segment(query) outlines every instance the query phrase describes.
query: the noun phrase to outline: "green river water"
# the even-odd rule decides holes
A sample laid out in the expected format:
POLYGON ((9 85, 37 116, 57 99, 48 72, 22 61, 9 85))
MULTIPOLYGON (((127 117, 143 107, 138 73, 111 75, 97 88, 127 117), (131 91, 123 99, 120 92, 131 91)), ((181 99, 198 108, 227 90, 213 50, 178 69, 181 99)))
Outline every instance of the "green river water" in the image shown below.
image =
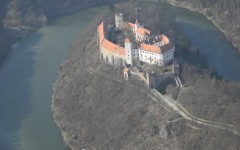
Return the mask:
MULTIPOLYGON (((19 42, 17 47, 13 48, 0 70, 0 150, 64 150, 68 149, 64 146, 60 131, 56 126, 53 120, 51 109, 51 105, 52 87, 57 75, 58 65, 63 62, 70 44, 87 26, 96 14, 100 12, 104 8, 100 7, 94 7, 58 18, 49 25, 40 29, 19 42)), ((226 78, 230 80, 240 80, 240 55, 232 45, 227 41, 222 33, 201 15, 193 12, 172 6, 166 5, 161 8, 177 16, 177 21, 182 24, 185 32, 192 40, 193 45, 199 48, 201 52, 208 56, 210 66, 215 69, 226 78)))

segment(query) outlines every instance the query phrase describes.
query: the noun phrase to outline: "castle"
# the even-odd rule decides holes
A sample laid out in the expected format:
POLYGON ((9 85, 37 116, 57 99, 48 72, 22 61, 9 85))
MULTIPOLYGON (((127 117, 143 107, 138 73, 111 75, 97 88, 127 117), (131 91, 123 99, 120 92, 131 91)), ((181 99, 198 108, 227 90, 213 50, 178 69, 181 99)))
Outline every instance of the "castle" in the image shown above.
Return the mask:
POLYGON ((103 21, 98 27, 98 43, 100 51, 100 58, 112 64, 124 66, 134 66, 134 60, 139 61, 145 62, 149 64, 154 64, 160 66, 164 66, 170 62, 173 61, 174 57, 175 47, 173 42, 165 35, 152 35, 150 31, 143 26, 136 20, 135 24, 128 22, 129 23, 124 22, 123 15, 122 13, 116 13, 115 16, 115 27, 120 30, 127 29, 131 31, 134 36, 134 41, 132 41, 127 37, 124 42, 123 46, 114 43, 109 40, 109 25, 107 26, 103 21), (135 43, 133 46, 133 42, 135 43))

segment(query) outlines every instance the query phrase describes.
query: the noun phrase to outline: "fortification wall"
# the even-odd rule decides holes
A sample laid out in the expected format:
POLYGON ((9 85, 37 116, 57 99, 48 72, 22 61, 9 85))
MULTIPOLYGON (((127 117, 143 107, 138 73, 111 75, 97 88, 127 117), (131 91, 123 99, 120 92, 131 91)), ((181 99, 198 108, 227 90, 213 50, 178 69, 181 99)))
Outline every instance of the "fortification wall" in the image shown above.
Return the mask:
POLYGON ((147 83, 150 89, 151 88, 157 88, 162 82, 168 78, 176 78, 174 77, 179 76, 180 69, 179 68, 179 64, 175 64, 173 65, 172 66, 172 71, 170 72, 161 73, 157 74, 157 73, 146 72, 146 77, 147 83))
POLYGON ((150 89, 151 88, 157 88, 162 82, 168 78, 174 78, 175 76, 176 75, 172 72, 160 73, 159 74, 146 72, 146 77, 147 83, 150 89))
POLYGON ((120 55, 116 53, 114 53, 100 46, 101 54, 100 53, 101 60, 105 60, 104 61, 109 63, 113 65, 121 66, 125 66, 126 64, 126 59, 124 55, 120 55))

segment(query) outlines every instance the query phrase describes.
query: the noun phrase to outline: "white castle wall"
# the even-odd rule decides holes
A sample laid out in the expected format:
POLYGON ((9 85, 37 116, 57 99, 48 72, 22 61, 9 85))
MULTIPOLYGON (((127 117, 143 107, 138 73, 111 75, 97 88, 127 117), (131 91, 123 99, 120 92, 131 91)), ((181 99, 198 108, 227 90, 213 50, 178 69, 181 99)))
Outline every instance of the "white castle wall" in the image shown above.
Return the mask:
POLYGON ((125 45, 126 59, 126 63, 132 66, 133 65, 133 61, 132 58, 133 60, 132 52, 131 43, 129 42, 130 43, 126 42, 125 41, 125 45))

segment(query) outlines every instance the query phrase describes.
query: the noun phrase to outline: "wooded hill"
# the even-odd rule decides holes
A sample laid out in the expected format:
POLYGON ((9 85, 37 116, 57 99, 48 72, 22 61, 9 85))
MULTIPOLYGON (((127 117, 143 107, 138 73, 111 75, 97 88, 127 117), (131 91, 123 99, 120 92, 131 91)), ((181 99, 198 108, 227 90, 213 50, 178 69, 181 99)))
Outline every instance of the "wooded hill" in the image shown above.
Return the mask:
MULTIPOLYGON (((119 1, 120 0, 2 0, 0 8, 0 15, 1 19, 5 18, 5 24, 8 26, 16 26, 21 25, 36 26, 40 26, 46 22, 46 17, 54 16, 55 15, 62 14, 65 12, 80 8, 85 8, 83 7, 91 6, 103 3, 119 1)), ((174 1, 179 2, 186 2, 192 5, 197 6, 201 9, 207 9, 207 14, 212 17, 215 13, 219 13, 228 17, 227 21, 232 25, 237 25, 240 19, 240 0, 157 0, 164 2, 170 2, 174 1)), ((237 28, 237 33, 240 34, 240 27, 237 28)), ((135 0, 138 1, 140 0, 135 0)))
POLYGON ((40 27, 48 23, 49 18, 60 15, 70 12, 78 10, 84 8, 101 4, 114 2, 120 0, 1 0, 0 9, 0 63, 7 53, 10 48, 11 42, 15 41, 16 37, 20 37, 25 34, 25 30, 19 34, 18 31, 20 30, 13 30, 13 32, 9 32, 9 31, 5 29, 22 29, 18 27, 21 27, 28 30, 32 28, 40 27))
MULTIPOLYGON (((125 1, 123 0, 1 0, 0 11, 0 58, 3 49, 8 49, 11 37, 7 38, 10 35, 3 31, 5 25, 7 28, 24 26, 31 27, 39 27, 47 23, 50 18, 58 15, 62 15, 68 12, 79 10, 83 8, 106 3, 112 3, 118 1, 125 1)), ((227 37, 236 47, 240 48, 240 0, 148 0, 150 1, 165 2, 173 4, 179 6, 184 7, 200 12, 202 12, 212 20, 224 31, 227 37)), ((141 0, 134 0, 139 1, 141 0)))
POLYGON ((5 12, 1 12, 5 15, 4 20, 5 18, 4 22, 5 26, 9 27, 22 26, 32 26, 34 27, 41 26, 47 23, 48 18, 53 16, 60 15, 64 14, 64 13, 88 7, 108 2, 114 2, 119 0, 5 0, 5 4, 0 6, 5 8, 0 10, 4 11, 5 9, 5 12))

